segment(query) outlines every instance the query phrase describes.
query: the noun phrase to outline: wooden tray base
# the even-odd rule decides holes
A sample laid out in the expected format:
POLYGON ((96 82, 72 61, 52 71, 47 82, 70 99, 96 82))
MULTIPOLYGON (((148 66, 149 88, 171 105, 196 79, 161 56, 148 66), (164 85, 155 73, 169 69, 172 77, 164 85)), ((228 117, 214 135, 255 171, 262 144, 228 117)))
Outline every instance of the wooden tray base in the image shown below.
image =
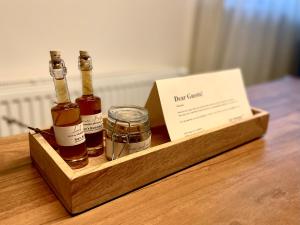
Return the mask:
POLYGON ((253 108, 254 117, 242 121, 218 128, 202 134, 197 134, 171 142, 165 127, 158 127, 152 128, 152 147, 146 150, 129 155, 113 161, 107 161, 104 156, 92 158, 87 166, 81 169, 73 170, 69 167, 59 155, 40 134, 29 134, 30 148, 30 152, 33 163, 46 181, 69 212, 73 214, 79 213, 113 199, 152 182, 166 176, 240 145, 260 137, 265 134, 268 124, 269 114, 262 110, 253 108))

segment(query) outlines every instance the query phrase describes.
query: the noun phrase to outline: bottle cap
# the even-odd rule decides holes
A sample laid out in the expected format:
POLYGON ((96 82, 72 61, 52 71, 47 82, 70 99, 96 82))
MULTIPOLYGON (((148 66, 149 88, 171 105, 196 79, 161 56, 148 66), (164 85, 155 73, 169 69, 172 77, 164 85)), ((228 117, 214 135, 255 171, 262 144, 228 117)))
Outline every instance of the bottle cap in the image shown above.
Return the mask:
POLYGON ((86 51, 79 50, 81 51, 79 51, 80 55, 80 56, 85 57, 90 57, 89 53, 86 51))
POLYGON ((50 75, 58 79, 62 79, 66 74, 67 72, 67 68, 66 70, 65 64, 63 60, 62 58, 61 60, 61 55, 60 51, 56 51, 50 51, 50 55, 51 59, 49 62, 49 67, 50 75))
POLYGON ((80 54, 78 60, 78 65, 79 69, 83 71, 87 71, 92 70, 93 66, 92 65, 92 60, 88 52, 86 51, 84 51, 80 50, 79 53, 80 54))
POLYGON ((50 51, 50 54, 51 60, 56 61, 60 60, 61 59, 61 55, 60 51, 52 50, 54 51, 50 51))

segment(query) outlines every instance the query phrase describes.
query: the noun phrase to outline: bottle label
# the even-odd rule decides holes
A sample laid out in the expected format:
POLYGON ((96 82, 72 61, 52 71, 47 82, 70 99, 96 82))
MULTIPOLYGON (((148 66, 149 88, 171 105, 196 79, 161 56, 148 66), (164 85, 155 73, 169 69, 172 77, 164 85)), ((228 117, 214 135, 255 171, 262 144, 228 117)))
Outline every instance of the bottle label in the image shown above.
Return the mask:
POLYGON ((89 115, 81 115, 81 118, 84 126, 84 130, 85 134, 90 134, 102 131, 103 129, 103 120, 102 113, 97 113, 99 114, 89 115))
POLYGON ((85 140, 84 130, 83 127, 83 123, 81 123, 76 125, 64 127, 57 126, 53 126, 55 135, 55 138, 58 145, 63 146, 72 146, 80 144, 84 142, 85 140))
POLYGON ((151 135, 145 140, 140 142, 132 143, 122 143, 114 142, 114 144, 110 138, 106 138, 106 155, 109 157, 107 158, 112 158, 113 151, 114 153, 114 159, 143 150, 149 148, 151 144, 151 135))

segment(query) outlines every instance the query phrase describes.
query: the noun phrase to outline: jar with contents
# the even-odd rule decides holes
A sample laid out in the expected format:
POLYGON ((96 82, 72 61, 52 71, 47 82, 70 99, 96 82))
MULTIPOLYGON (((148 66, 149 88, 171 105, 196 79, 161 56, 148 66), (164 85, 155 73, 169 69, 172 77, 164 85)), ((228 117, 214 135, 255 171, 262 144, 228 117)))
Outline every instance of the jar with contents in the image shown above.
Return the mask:
POLYGON ((145 108, 136 106, 114 106, 109 109, 108 114, 107 124, 106 139, 106 158, 109 160, 113 160, 129 154, 131 154, 149 148, 151 144, 151 133, 148 115, 148 112, 145 108))

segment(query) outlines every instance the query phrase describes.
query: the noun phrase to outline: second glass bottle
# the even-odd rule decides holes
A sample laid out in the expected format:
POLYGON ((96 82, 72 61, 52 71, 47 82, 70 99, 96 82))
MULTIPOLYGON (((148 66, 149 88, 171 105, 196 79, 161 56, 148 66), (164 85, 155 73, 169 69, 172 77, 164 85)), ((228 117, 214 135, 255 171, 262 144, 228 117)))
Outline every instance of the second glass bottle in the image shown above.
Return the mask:
POLYGON ((90 156, 100 156, 103 152, 103 121, 101 109, 101 99, 93 94, 92 77, 92 70, 93 68, 92 63, 92 59, 87 51, 80 51, 80 53, 78 61, 78 65, 81 72, 82 80, 82 96, 76 99, 76 103, 79 105, 80 109, 81 118, 84 126, 84 130, 86 139, 86 144, 89 157, 90 156))

